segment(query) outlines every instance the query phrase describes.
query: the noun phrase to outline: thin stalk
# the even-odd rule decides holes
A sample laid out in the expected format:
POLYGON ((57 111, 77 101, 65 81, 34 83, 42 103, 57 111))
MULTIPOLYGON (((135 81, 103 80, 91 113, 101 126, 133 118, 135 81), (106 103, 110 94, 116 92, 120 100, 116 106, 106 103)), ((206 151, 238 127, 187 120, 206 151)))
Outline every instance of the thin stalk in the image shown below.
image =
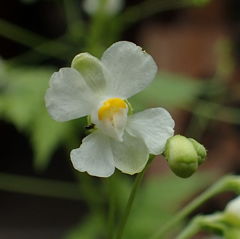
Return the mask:
POLYGON ((66 52, 69 48, 70 47, 66 45, 56 41, 57 40, 50 40, 37 34, 22 28, 14 24, 8 22, 2 19, 0 19, 0 35, 11 40, 26 46, 34 50, 35 51, 45 55, 58 58, 62 56, 64 51, 66 54, 66 52))
POLYGON ((71 30, 73 24, 74 25, 79 19, 79 15, 78 17, 79 12, 80 12, 75 3, 75 1, 71 0, 64 0, 63 2, 65 11, 66 19, 68 30, 72 31, 71 30))
POLYGON ((201 227, 200 226, 197 222, 197 220, 193 220, 184 230, 185 231, 180 232, 182 233, 178 235, 176 239, 189 239, 191 238, 199 232, 201 227))
POLYGON ((127 205, 124 212, 122 219, 121 218, 119 229, 116 236, 116 239, 121 239, 127 222, 129 215, 131 211, 132 207, 136 194, 136 192, 138 188, 141 183, 145 173, 149 167, 150 165, 151 160, 152 162, 153 157, 150 156, 150 157, 147 164, 141 173, 140 173, 136 176, 135 181, 132 188, 127 204, 127 205))
POLYGON ((84 37, 86 35, 85 32, 85 28, 84 23, 82 19, 81 12, 76 3, 76 1, 72 0, 64 0, 64 5, 66 20, 68 32, 70 37, 71 41, 75 41, 79 44, 80 39, 84 37))
POLYGON ((240 187, 240 178, 236 176, 227 176, 222 179, 213 185, 194 200, 173 217, 174 218, 166 223, 163 227, 158 227, 161 228, 157 230, 150 238, 151 239, 162 239, 164 235, 168 232, 181 221, 191 213, 198 207, 212 197, 216 195, 221 192, 230 190, 239 193, 240 187))
POLYGON ((106 3, 107 5, 107 0, 99 0, 100 3, 98 8, 94 15, 92 17, 91 22, 87 36, 86 43, 87 44, 86 47, 87 51, 91 51, 93 53, 97 56, 99 56, 101 55, 103 50, 102 47, 102 36, 105 31, 108 17, 106 13, 104 11, 104 7, 106 3))
POLYGON ((222 222, 224 221, 224 217, 222 213, 218 213, 214 214, 205 216, 197 216, 194 218, 192 220, 187 227, 175 238, 178 239, 191 239, 191 238, 202 230, 212 231, 216 232, 216 231, 224 233, 227 229, 227 226, 223 223, 222 222))
POLYGON ((21 64, 30 62, 35 64, 45 60, 51 57, 54 57, 58 59, 66 60, 66 55, 68 55, 67 53, 72 51, 73 47, 70 47, 72 46, 66 44, 62 45, 61 41, 65 41, 67 39, 68 35, 69 34, 64 34, 64 35, 60 37, 53 40, 48 40, 38 45, 33 47, 20 55, 13 57, 10 59, 6 60, 7 63, 13 65, 21 64), (50 56, 49 54, 45 54, 49 49, 55 47, 53 48, 57 47, 58 51, 54 53, 54 55, 50 53, 50 56))
POLYGON ((115 218, 116 206, 115 189, 114 182, 112 177, 114 177, 113 175, 109 180, 108 185, 109 205, 107 218, 108 222, 107 221, 108 227, 107 238, 112 239, 114 234, 114 226, 115 218))
POLYGON ((39 35, 21 27, 9 22, 2 19, 0 19, 0 35, 7 38, 11 40, 19 43, 29 47, 32 47, 36 45, 40 44, 46 40, 47 39, 39 35))

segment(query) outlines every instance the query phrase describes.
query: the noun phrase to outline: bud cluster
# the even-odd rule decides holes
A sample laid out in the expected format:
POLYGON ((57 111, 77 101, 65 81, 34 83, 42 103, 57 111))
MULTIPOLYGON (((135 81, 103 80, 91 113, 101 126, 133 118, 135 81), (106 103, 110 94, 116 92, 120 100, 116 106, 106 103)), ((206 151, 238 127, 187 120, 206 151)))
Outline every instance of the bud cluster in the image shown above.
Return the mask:
POLYGON ((207 154, 206 150, 203 145, 202 145, 195 140, 191 138, 187 138, 183 136, 179 135, 176 135, 170 138, 169 138, 166 144, 165 150, 164 154, 172 171, 178 176, 184 178, 190 177, 194 172, 198 169, 199 165, 203 163, 205 159, 207 154))

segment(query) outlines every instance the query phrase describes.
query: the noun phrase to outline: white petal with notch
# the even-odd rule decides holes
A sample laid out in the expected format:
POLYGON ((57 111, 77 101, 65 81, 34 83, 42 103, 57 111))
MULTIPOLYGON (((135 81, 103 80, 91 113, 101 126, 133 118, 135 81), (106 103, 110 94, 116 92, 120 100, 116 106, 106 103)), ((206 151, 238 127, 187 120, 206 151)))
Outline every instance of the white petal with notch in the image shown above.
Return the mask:
POLYGON ((105 136, 98 131, 96 131, 84 138, 80 148, 75 149, 71 151, 70 157, 72 162, 75 169, 82 172, 86 172, 93 176, 104 177, 108 177, 113 174, 115 169, 112 152, 110 146, 109 137, 105 136))
POLYGON ((155 76, 157 71, 157 66, 152 57, 144 51, 138 46, 133 43, 125 41, 120 41, 110 46, 104 53, 101 60, 111 74, 111 81, 108 82, 108 91, 115 96, 126 99, 137 93, 142 90, 151 83, 155 76))

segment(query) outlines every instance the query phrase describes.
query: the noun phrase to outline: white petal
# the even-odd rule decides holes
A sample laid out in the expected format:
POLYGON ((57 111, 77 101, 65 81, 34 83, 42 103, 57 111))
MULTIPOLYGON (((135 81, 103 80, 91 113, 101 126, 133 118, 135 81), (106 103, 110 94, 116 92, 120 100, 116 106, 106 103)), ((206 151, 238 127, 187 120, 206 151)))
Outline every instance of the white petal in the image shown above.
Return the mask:
POLYGON ((62 68, 59 72, 55 72, 52 76, 50 80, 50 87, 47 91, 45 97, 45 102, 49 113, 55 120, 60 121, 65 121, 81 117, 88 115, 92 111, 94 99, 93 100, 93 95, 89 88, 84 81, 80 74, 75 69, 69 68, 62 68))
POLYGON ((137 93, 145 88, 154 78, 157 71, 157 67, 152 57, 144 51, 138 46, 133 43, 125 41, 121 41, 114 44, 107 49, 104 53, 101 59, 103 63, 107 68, 111 74, 112 78, 110 82, 108 82, 109 92, 113 94, 118 97, 125 98, 125 99, 137 93))
POLYGON ((174 134, 174 122, 171 116, 165 109, 161 108, 152 108, 135 114, 129 117, 128 120, 127 131, 132 135, 142 138, 147 146, 151 154, 157 155, 163 152, 167 139, 174 134))
POLYGON ((109 138, 103 135, 97 131, 91 134, 84 138, 80 148, 75 149, 71 151, 71 160, 75 169, 82 172, 86 172, 91 175, 101 177, 108 177, 113 174, 115 168, 114 166, 113 157, 110 145, 109 138))
POLYGON ((132 136, 131 136, 126 131, 123 137, 123 142, 119 142, 114 140, 111 141, 112 151, 115 164, 115 167, 122 171, 123 172, 131 175, 137 173, 141 172, 145 166, 148 160, 149 154, 148 150, 145 144, 142 139, 132 136))
POLYGON ((235 215, 239 217, 240 220, 240 196, 237 197, 229 202, 226 207, 225 212, 232 214, 237 214, 235 215))
POLYGON ((105 95, 106 87, 106 81, 110 76, 107 70, 100 60, 93 56, 87 53, 81 53, 74 57, 74 58, 72 62, 72 67, 79 71, 80 73, 83 77, 86 83, 92 91, 96 93, 96 94, 105 95))

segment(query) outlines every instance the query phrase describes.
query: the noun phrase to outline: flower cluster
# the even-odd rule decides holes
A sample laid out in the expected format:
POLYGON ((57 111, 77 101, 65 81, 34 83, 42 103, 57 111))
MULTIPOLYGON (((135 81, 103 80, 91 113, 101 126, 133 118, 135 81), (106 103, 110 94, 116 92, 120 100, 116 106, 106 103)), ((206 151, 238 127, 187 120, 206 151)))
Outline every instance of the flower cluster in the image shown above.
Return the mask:
POLYGON ((161 154, 164 150, 167 139, 173 135, 174 122, 169 113, 164 108, 153 108, 135 114, 129 115, 129 104, 126 99, 141 91, 153 81, 157 71, 157 66, 151 56, 133 43, 125 41, 121 41, 114 44, 107 49, 103 54, 100 60, 93 56, 87 53, 82 53, 78 55, 73 59, 71 67, 61 69, 53 74, 50 81, 50 86, 45 96, 46 106, 51 116, 58 121, 66 121, 89 115, 92 123, 95 125, 95 129, 91 134, 84 138, 80 147, 71 151, 71 158, 74 168, 82 172, 87 172, 91 175, 102 177, 107 177, 113 174, 116 167, 126 174, 134 174, 142 171, 146 164, 150 154, 156 155, 161 154))

